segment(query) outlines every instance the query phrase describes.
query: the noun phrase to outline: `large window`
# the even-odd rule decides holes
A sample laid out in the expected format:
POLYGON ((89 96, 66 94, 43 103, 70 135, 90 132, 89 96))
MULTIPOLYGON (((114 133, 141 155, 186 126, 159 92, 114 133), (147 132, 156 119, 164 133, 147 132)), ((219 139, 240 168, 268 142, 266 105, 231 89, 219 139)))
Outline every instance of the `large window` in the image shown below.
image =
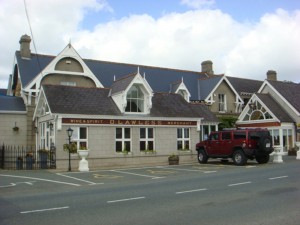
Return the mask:
POLYGON ((153 151, 154 149, 154 129, 152 128, 140 128, 140 151, 153 151))
POLYGON ((77 144, 77 149, 87 149, 88 147, 88 139, 87 128, 85 127, 72 127, 73 131, 73 133, 71 139, 72 142, 77 144))
POLYGON ((116 152, 130 152, 131 150, 131 129, 129 128, 116 128, 116 152))
POLYGON ((190 129, 188 128, 178 128, 177 131, 177 149, 180 150, 189 150, 190 148, 190 129))
POLYGON ((144 112, 144 94, 141 89, 138 85, 133 85, 130 89, 127 94, 127 105, 125 111, 128 112, 144 112))
POLYGON ((219 107, 219 112, 225 112, 227 111, 226 106, 226 95, 224 94, 220 94, 218 95, 219 107))

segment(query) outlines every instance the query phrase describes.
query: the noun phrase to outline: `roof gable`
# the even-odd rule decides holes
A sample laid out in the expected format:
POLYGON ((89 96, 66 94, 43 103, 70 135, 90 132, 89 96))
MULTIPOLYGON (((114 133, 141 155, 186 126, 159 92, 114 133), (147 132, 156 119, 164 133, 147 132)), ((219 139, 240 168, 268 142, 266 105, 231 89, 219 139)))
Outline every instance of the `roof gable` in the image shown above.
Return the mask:
MULTIPOLYGON (((67 74, 76 75, 89 77, 90 78, 94 81, 97 87, 103 87, 103 86, 98 79, 89 68, 82 59, 72 46, 73 45, 69 44, 63 49, 64 50, 55 57, 42 69, 41 65, 40 67, 40 62, 39 57, 37 58, 38 68, 40 68, 40 72, 26 85, 25 90, 30 91, 28 90, 35 86, 35 90, 40 88, 41 81, 43 77, 48 75, 49 74, 62 74, 60 73, 67 74), (72 58, 81 65, 83 71, 78 72, 57 70, 56 67, 57 63, 60 62, 60 61, 65 58, 72 58)), ((31 61, 31 59, 26 59, 27 61, 31 61)))

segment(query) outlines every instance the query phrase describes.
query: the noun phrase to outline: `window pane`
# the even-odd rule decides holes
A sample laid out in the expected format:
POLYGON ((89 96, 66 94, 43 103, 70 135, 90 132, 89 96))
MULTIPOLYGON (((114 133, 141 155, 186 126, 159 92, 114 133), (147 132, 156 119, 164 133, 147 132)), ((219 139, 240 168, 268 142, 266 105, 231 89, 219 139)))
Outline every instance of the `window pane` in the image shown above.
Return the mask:
POLYGON ((183 149, 182 146, 182 141, 177 141, 177 149, 179 150, 183 149))
POLYGON ((148 144, 148 150, 154 150, 154 145, 153 141, 149 141, 148 144))
POLYGON ((148 128, 148 138, 153 138, 153 128, 148 128))
POLYGON ((177 130, 177 138, 182 138, 182 130, 183 129, 179 128, 177 130))
POLYGON ((185 128, 184 131, 184 138, 189 138, 189 128, 185 128))
POLYGON ((129 151, 131 151, 131 145, 130 141, 125 141, 124 146, 124 150, 129 151))
POLYGON ((117 141, 116 144, 116 152, 121 152, 122 150, 122 142, 121 141, 117 141))
POLYGON ((141 141, 140 144, 140 149, 141 151, 145 151, 146 149, 146 142, 145 141, 141 141))
POLYGON ((185 141, 184 145, 184 149, 187 149, 185 150, 189 149, 189 141, 185 141))
POLYGON ((79 127, 71 127, 71 128, 73 131, 72 135, 71 140, 78 140, 79 139, 78 128, 79 127))
POLYGON ((142 139, 146 138, 146 128, 140 128, 140 138, 142 139))
POLYGON ((125 132, 125 139, 130 139, 130 128, 124 128, 125 132))
POLYGON ((116 128, 116 139, 122 139, 122 128, 116 128))
POLYGON ((80 128, 80 139, 87 139, 87 129, 85 128, 80 128))

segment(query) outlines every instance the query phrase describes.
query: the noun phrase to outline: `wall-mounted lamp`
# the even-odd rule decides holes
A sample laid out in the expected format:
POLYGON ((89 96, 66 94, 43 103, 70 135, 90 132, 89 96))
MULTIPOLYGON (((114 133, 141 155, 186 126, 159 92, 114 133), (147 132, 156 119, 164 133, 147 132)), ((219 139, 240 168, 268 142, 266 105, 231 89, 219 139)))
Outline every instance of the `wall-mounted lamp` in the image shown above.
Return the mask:
POLYGON ((38 127, 35 126, 34 129, 34 131, 37 135, 38 131, 38 127))

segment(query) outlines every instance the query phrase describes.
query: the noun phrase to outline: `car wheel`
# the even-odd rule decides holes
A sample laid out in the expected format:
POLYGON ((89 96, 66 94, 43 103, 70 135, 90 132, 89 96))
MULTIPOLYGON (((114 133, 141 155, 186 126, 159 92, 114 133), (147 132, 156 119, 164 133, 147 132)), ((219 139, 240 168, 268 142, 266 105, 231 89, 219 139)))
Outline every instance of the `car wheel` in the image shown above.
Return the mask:
POLYGON ((207 163, 208 157, 205 151, 203 150, 199 150, 198 153, 198 162, 202 164, 203 164, 207 163))
POLYGON ((233 157, 232 158, 235 165, 240 166, 245 165, 247 161, 247 159, 243 151, 241 150, 237 150, 233 153, 233 157))
POLYGON ((255 156, 257 162, 260 164, 268 163, 269 162, 269 158, 270 158, 269 154, 264 154, 266 155, 259 155, 255 156))

